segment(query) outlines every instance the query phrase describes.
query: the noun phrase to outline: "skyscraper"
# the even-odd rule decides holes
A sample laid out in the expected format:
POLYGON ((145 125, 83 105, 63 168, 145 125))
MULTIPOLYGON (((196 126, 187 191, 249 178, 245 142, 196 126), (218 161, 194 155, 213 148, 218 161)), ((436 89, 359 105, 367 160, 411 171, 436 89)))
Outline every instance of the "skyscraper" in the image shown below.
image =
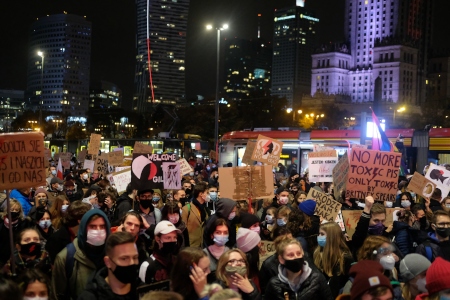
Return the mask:
POLYGON ((312 95, 319 91, 330 94, 344 93, 349 94, 354 102, 374 101, 375 79, 381 78, 382 100, 387 101, 417 104, 424 100, 425 90, 425 81, 428 51, 431 43, 431 25, 432 1, 424 0, 346 0, 345 23, 346 45, 336 48, 323 47, 313 56, 311 90, 312 95), (338 54, 345 48, 345 55, 338 54), (341 57, 336 60, 337 55, 341 57))
POLYGON ((319 19, 315 17, 313 13, 308 11, 303 7, 305 1, 297 1, 297 6, 281 9, 277 9, 275 12, 272 71, 272 95, 280 97, 286 97, 291 108, 295 102, 299 102, 302 95, 310 93, 311 79, 311 56, 316 46, 316 35, 319 19))
POLYGON ((32 24, 30 34, 26 105, 31 109, 66 113, 70 116, 85 116, 88 107, 89 95, 90 63, 91 39, 91 23, 81 16, 66 14, 57 14, 41 18, 32 24))
POLYGON ((146 112, 154 99, 154 103, 174 104, 185 100, 185 58, 186 36, 189 4, 189 0, 178 0, 174 1, 158 0, 149 0, 149 8, 147 11, 147 0, 136 0, 137 18, 137 49, 135 79, 135 93, 133 99, 133 110, 140 112, 146 112), (151 79, 148 71, 147 29, 149 33, 150 51, 151 79), (150 85, 150 78, 152 83, 152 89, 150 85))

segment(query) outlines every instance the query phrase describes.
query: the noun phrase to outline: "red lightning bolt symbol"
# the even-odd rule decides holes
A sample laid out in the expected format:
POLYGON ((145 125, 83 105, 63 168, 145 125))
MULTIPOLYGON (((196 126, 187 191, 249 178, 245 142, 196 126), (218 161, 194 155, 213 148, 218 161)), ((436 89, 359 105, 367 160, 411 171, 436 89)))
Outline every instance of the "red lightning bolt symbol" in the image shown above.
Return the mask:
POLYGON ((262 153, 266 154, 269 148, 268 146, 271 144, 271 141, 269 141, 262 147, 264 150, 264 152, 262 153))
POLYGON ((349 219, 347 219, 346 226, 347 224, 347 229, 351 229, 351 224, 349 223, 349 219))

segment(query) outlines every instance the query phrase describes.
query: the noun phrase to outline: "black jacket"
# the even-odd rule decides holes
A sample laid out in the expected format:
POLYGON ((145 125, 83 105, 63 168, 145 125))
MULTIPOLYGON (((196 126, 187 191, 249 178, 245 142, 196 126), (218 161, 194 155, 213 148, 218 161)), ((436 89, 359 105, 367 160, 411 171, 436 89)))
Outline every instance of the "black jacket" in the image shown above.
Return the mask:
POLYGON ((106 267, 104 267, 97 272, 92 280, 88 282, 86 288, 78 297, 79 300, 112 300, 116 299, 118 300, 129 299, 131 300, 138 299, 136 292, 136 285, 132 284, 130 291, 127 295, 118 295, 114 294, 109 285, 105 280, 108 274, 108 271, 106 267))
POLYGON ((120 221, 123 216, 129 211, 132 210, 133 203, 133 199, 129 197, 127 193, 126 192, 119 196, 119 197, 116 202, 116 208, 115 208, 113 220, 112 225, 116 226, 120 225, 120 221))
POLYGON ((69 244, 73 241, 72 238, 76 236, 74 234, 71 238, 70 229, 65 225, 63 225, 60 229, 53 233, 48 239, 46 243, 45 248, 49 255, 51 261, 53 264, 58 253, 62 250, 69 244))

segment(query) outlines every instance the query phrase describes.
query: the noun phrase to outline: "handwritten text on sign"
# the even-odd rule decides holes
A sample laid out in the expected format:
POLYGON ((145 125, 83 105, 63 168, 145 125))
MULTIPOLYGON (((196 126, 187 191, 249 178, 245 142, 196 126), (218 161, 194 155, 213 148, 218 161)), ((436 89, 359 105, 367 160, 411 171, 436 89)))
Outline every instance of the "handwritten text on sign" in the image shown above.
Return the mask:
POLYGON ((316 207, 314 213, 316 215, 322 216, 326 220, 330 222, 334 222, 336 218, 340 211, 342 204, 334 200, 330 196, 315 189, 311 188, 307 196, 308 199, 315 199, 316 203, 316 207))
POLYGON ((311 152, 308 154, 309 176, 309 180, 315 182, 332 182, 332 173, 333 169, 336 165, 338 163, 338 159, 336 150, 330 150, 326 151, 316 152, 311 152))
POLYGON ((46 184, 45 164, 43 135, 37 132, 35 133, 26 133, 0 134, 0 189, 27 188, 46 184))
POLYGON ((377 151, 360 149, 352 149, 350 160, 350 167, 346 187, 346 196, 352 198, 363 199, 367 196, 372 195, 375 200, 382 201, 388 200, 395 201, 396 193, 398 189, 398 179, 401 160, 401 153, 377 151))

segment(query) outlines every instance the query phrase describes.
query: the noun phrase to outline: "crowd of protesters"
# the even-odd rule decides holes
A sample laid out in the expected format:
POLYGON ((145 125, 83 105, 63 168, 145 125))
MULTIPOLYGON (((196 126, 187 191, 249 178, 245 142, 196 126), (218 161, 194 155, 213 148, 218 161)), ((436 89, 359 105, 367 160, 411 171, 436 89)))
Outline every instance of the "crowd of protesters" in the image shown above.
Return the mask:
POLYGON ((360 210, 360 216, 353 236, 349 237, 338 223, 325 221, 315 214, 316 201, 307 197, 309 189, 316 189, 335 198, 333 183, 309 182, 307 174, 298 174, 296 165, 279 165, 274 172, 274 198, 236 201, 220 197, 218 165, 210 161, 199 162, 192 157, 189 161, 194 170, 182 177, 180 190, 133 189, 131 184, 119 196, 113 184, 93 170, 70 168, 62 179, 57 177, 56 167, 52 165, 48 170, 47 186, 23 189, 12 189, 9 194, 10 218, 6 211, 8 199, 3 201, 0 225, 0 299, 111 299, 209 299, 213 300, 232 299, 292 299, 313 300, 350 299, 373 300, 450 299, 450 198, 436 192, 429 198, 423 198, 408 191, 409 177, 400 177, 396 201, 377 202, 370 196, 360 200, 347 197, 345 191, 338 191, 342 210, 360 210), (274 253, 262 261, 262 245, 265 241, 273 243, 274 253), (385 226, 387 217, 386 208, 399 208, 392 224, 385 226), (13 254, 9 243, 14 245, 13 254))

